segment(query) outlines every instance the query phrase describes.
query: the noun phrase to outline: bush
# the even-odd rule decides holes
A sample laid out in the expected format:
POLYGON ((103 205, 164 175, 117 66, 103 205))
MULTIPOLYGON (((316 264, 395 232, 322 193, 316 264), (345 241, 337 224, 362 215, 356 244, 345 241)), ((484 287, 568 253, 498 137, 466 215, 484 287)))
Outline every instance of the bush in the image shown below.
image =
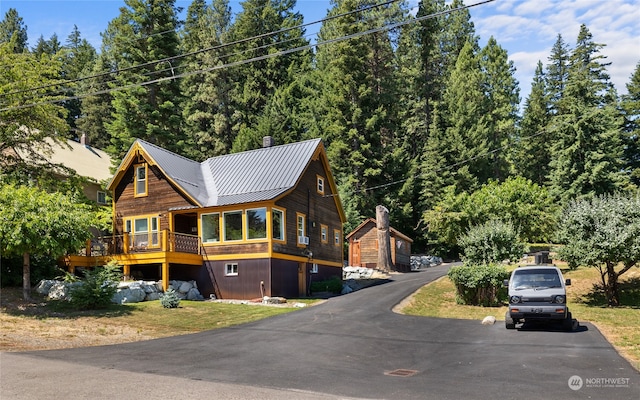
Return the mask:
POLYGON ((312 293, 324 292, 337 293, 341 293, 343 287, 343 283, 341 279, 337 277, 333 277, 330 279, 322 281, 312 282, 310 289, 312 293))
POLYGON ((109 306, 113 297, 117 290, 117 286, 122 276, 119 266, 115 262, 111 262, 103 267, 97 267, 86 272, 83 279, 79 282, 83 283, 77 286, 73 286, 70 291, 70 300, 71 304, 81 309, 94 309, 105 308, 109 306))
POLYGON ((464 264, 466 265, 452 267, 448 272, 448 276, 454 284, 456 288, 456 302, 460 304, 472 305, 491 306, 501 305, 507 298, 507 290, 503 286, 503 281, 509 278, 509 273, 504 266, 493 264, 464 264))
POLYGON ((176 308, 179 306, 180 300, 179 296, 177 294, 173 289, 168 289, 160 299, 161 305, 165 308, 176 308))
POLYGON ((507 259, 513 261, 519 260, 526 250, 526 246, 518 240, 518 233, 511 222, 503 222, 499 220, 494 220, 483 224, 471 227, 466 234, 461 236, 458 240, 459 245, 463 248, 464 254, 463 260, 473 264, 484 264, 497 263, 507 259))

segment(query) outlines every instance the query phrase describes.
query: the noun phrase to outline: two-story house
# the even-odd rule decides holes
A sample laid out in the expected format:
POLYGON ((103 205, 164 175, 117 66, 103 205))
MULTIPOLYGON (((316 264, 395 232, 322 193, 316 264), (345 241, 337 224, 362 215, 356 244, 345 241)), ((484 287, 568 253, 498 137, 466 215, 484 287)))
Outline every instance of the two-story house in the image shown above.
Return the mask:
MULTIPOLYGON (((125 275, 145 279, 161 279, 165 290, 173 279, 195 279, 201 293, 222 298, 250 299, 266 296, 298 297, 307 294, 311 280, 324 280, 334 276, 341 277, 343 262, 343 225, 345 217, 322 141, 317 139, 277 146, 267 136, 261 149, 210 158, 201 163, 183 157, 142 140, 133 143, 108 186, 113 196, 114 233, 105 245, 106 255, 123 265, 125 275)), ((70 256, 67 261, 69 267, 94 265, 105 258, 70 256)))

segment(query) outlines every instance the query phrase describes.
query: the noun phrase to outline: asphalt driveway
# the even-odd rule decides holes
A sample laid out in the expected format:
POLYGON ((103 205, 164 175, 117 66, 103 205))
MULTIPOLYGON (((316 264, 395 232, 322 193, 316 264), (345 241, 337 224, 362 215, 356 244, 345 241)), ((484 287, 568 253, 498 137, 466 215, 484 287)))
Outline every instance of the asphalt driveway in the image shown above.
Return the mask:
POLYGON ((447 265, 420 272, 395 275, 387 283, 328 300, 324 304, 249 324, 190 335, 112 346, 0 355, 1 399, 70 398, 148 398, 299 399, 357 398, 380 399, 586 399, 640 399, 640 374, 622 359, 592 324, 572 333, 543 329, 506 330, 503 323, 485 326, 478 321, 428 318, 400 315, 392 312, 391 308, 426 283, 446 274, 447 265))

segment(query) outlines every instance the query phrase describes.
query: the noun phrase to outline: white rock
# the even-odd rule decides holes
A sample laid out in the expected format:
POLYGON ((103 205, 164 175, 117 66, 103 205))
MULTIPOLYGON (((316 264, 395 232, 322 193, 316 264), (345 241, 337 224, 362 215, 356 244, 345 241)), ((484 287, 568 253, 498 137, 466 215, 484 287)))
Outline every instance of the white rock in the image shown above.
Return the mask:
POLYGON ((497 319, 493 316, 488 316, 484 318, 482 322, 483 325, 491 325, 495 324, 496 320, 497 319))

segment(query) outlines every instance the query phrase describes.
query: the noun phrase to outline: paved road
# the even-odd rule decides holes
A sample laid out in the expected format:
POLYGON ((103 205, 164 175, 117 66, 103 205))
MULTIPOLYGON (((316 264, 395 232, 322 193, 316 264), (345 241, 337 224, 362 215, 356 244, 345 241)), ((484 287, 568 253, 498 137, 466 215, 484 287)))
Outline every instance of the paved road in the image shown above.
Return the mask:
POLYGON ((422 272, 396 275, 387 283, 329 300, 324 304, 249 324, 190 335, 112 346, 0 355, 1 399, 76 398, 107 399, 172 398, 267 399, 487 399, 491 398, 516 399, 640 399, 640 374, 621 358, 592 325, 586 323, 579 331, 570 333, 546 329, 506 330, 503 324, 484 326, 478 321, 438 319, 400 315, 390 311, 393 307, 424 284, 445 274, 448 266, 440 266, 422 272))

